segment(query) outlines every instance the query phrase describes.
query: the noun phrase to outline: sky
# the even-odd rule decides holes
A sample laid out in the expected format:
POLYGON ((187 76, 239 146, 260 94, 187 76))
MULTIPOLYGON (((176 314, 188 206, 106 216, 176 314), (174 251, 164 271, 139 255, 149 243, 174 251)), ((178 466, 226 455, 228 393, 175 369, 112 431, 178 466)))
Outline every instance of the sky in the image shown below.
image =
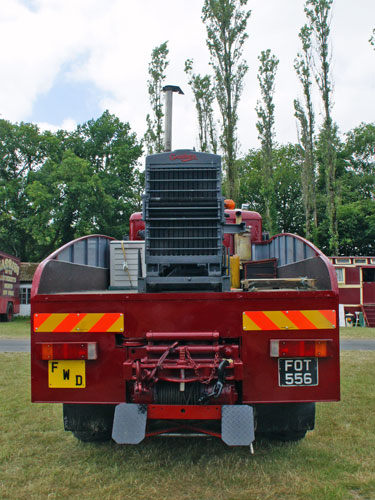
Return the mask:
MULTIPOLYGON (((131 126, 140 139, 146 130, 146 116, 150 111, 147 89, 148 70, 152 49, 168 40, 169 62, 165 84, 180 86, 186 95, 174 95, 172 149, 197 148, 197 121, 193 98, 183 70, 185 59, 194 59, 194 72, 203 74, 210 73, 205 27, 201 20, 202 0, 0 0, 0 118, 15 122, 32 122, 44 129, 74 129, 76 125, 99 117, 106 108, 131 126)), ((256 127, 257 118, 255 108, 260 96, 257 74, 259 65, 258 57, 262 50, 270 49, 280 60, 276 77, 275 96, 276 142, 297 142, 297 125, 294 117, 293 100, 303 95, 293 67, 293 62, 300 47, 298 32, 306 21, 303 0, 247 0, 252 13, 248 23, 248 37, 242 54, 249 67, 239 108, 238 134, 241 153, 259 146, 256 127)), ((335 0, 331 26, 333 98, 333 117, 343 134, 363 122, 367 123, 375 121, 375 52, 368 41, 375 26, 375 0, 335 0)), ((318 124, 321 119, 321 103, 317 92, 314 98, 318 124)))

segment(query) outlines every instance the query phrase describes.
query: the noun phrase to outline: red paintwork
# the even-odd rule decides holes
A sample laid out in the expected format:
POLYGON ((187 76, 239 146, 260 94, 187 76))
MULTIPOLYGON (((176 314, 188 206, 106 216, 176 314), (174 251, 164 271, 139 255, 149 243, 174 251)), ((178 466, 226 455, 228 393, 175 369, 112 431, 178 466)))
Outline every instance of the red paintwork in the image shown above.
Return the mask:
POLYGON ((345 270, 345 283, 348 284, 360 284, 360 268, 358 267, 347 267, 345 270))
POLYGON ((13 310, 14 314, 18 314, 20 310, 19 283, 20 285, 20 259, 0 251, 0 314, 6 314, 8 305, 10 302, 13 306, 13 310), (7 295, 8 289, 5 288, 6 278, 7 276, 11 281, 7 282, 12 287, 9 291, 13 292, 14 296, 7 295), (6 265, 8 261, 11 265, 10 266, 6 265), (3 261, 5 265, 3 269, 3 261))
MULTIPOLYGON (((251 227, 251 242, 262 242, 262 220, 259 213, 251 211, 242 211, 242 222, 245 222, 246 227, 251 227)), ((139 236, 139 231, 144 230, 146 225, 142 219, 142 211, 131 214, 129 226, 129 240, 140 240, 144 239, 139 236)), ((236 213, 238 209, 231 210, 227 209, 224 212, 230 216, 225 219, 225 223, 236 224, 236 213)), ((224 237, 224 245, 231 248, 233 254, 233 235, 226 234, 224 237)))
POLYGON ((364 282, 363 285, 363 304, 375 304, 375 282, 364 282))
MULTIPOLYGON (((333 291, 298 291, 270 292, 187 293, 139 294, 116 293, 37 295, 32 299, 32 313, 103 312, 123 312, 125 320, 125 335, 148 344, 145 337, 148 332, 184 332, 207 332, 218 331, 221 339, 238 340, 240 347, 240 360, 243 364, 243 403, 339 400, 339 343, 338 330, 290 331, 277 331, 242 332, 242 312, 248 310, 269 310, 338 309, 337 294, 333 291), (270 357, 269 350, 270 339, 297 338, 307 339, 332 339, 334 358, 319 359, 319 385, 315 387, 278 387, 278 360, 270 357)), ((98 361, 86 361, 86 389, 49 389, 47 385, 47 362, 32 357, 32 401, 48 402, 117 403, 126 402, 126 390, 123 371, 126 360, 126 349, 116 346, 115 335, 110 333, 33 333, 31 337, 32 353, 36 342, 91 341, 98 342, 98 361)))
POLYGON ((94 235, 89 235, 78 238, 64 245, 55 251, 51 254, 39 264, 34 274, 33 279, 31 293, 31 299, 37 294, 40 282, 41 277, 47 262, 54 259, 58 260, 59 254, 74 243, 88 239, 94 237, 98 237, 110 240, 114 240, 115 238, 104 235, 98 234, 92 234, 94 235))
POLYGON ((221 406, 217 405, 149 405, 147 415, 149 419, 162 420, 176 419, 185 420, 195 420, 204 418, 204 420, 221 420, 221 406))
POLYGON ((142 212, 137 212, 132 214, 129 220, 129 239, 133 241, 136 240, 142 240, 145 238, 139 236, 139 231, 144 230, 145 228, 145 224, 143 220, 142 219, 142 212))
MULTIPOLYGON (((262 242, 262 220, 260 214, 256 212, 250 211, 241 211, 242 221, 245 223, 246 227, 251 227, 250 237, 252 242, 262 242)), ((225 234, 224 237, 223 244, 230 249, 230 255, 234 254, 234 234, 225 234)), ((237 209, 226 209, 224 213, 228 215, 225 220, 226 224, 236 224, 236 212, 240 211, 237 209)))

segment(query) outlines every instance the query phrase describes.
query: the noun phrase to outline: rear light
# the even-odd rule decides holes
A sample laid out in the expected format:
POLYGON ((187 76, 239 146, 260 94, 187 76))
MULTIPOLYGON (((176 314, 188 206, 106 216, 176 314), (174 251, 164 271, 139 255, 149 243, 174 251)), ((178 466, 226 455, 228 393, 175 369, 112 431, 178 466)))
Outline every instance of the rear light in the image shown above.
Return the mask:
POLYGON ((45 360, 72 360, 76 359, 83 360, 93 360, 97 359, 97 342, 67 342, 65 343, 41 343, 37 344, 40 349, 40 359, 45 360))
POLYGON ((332 356, 331 348, 332 344, 332 340, 270 340, 270 356, 273 357, 319 357, 319 358, 332 356))

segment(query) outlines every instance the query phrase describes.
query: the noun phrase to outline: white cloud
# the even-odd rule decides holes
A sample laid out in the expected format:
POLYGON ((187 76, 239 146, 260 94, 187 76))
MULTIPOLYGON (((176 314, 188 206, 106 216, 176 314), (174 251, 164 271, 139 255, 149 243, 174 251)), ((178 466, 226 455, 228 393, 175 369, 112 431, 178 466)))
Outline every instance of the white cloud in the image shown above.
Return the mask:
MULTIPOLYGON (((59 77, 94 85, 102 95, 97 103, 101 109, 108 109, 130 124, 139 136, 144 135, 146 114, 149 110, 147 90, 147 69, 152 49, 168 39, 170 52, 166 83, 180 85, 186 96, 176 96, 174 103, 174 148, 196 146, 196 120, 192 96, 183 69, 186 58, 194 58, 196 72, 209 72, 209 57, 205 42, 205 29, 201 21, 202 0, 177 1, 171 0, 141 0, 134 2, 127 0, 35 0, 30 11, 21 0, 1 0, 0 44, 7 49, 0 51, 0 115, 12 121, 33 120, 33 106, 40 95, 49 91, 59 77)), ((301 93, 293 68, 293 60, 299 47, 298 32, 304 21, 303 0, 266 0, 249 0, 249 7, 253 10, 248 26, 249 38, 246 43, 244 55, 249 65, 240 110, 239 136, 243 151, 258 145, 254 107, 259 96, 259 88, 256 76, 259 63, 257 57, 261 51, 270 48, 280 60, 276 83, 276 137, 279 142, 296 141, 296 127, 293 115, 293 99, 301 93)), ((334 118, 339 122, 341 130, 345 131, 364 121, 373 121, 372 103, 374 88, 373 72, 375 53, 368 43, 375 14, 374 0, 362 0, 354 6, 351 0, 336 0, 332 28, 334 56, 333 63, 335 90, 334 118)), ((56 127, 51 110, 50 125, 56 127)))
POLYGON ((56 132, 59 130, 74 131, 78 125, 75 120, 70 118, 67 118, 63 120, 63 121, 60 125, 56 125, 44 122, 38 122, 37 125, 42 132, 46 131, 48 130, 52 132, 56 132))

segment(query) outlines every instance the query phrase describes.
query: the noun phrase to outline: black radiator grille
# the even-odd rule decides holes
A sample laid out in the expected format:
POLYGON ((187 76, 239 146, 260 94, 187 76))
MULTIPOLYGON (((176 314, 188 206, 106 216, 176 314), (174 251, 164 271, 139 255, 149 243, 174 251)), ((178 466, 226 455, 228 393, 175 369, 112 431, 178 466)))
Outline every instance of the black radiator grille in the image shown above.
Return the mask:
POLYGON ((218 184, 217 165, 204 166, 176 167, 154 167, 150 169, 148 179, 148 196, 151 202, 178 200, 180 202, 194 202, 201 199, 206 201, 212 199, 217 199, 220 186, 218 184))
POLYGON ((219 155, 183 151, 170 154, 151 155, 146 161, 146 191, 144 197, 143 213, 146 224, 145 240, 146 280, 146 290, 154 286, 158 290, 176 289, 197 286, 204 289, 221 289, 222 283, 223 252, 222 247, 224 216, 223 199, 221 193, 221 164, 219 155), (185 158, 193 159, 186 163, 185 158))

